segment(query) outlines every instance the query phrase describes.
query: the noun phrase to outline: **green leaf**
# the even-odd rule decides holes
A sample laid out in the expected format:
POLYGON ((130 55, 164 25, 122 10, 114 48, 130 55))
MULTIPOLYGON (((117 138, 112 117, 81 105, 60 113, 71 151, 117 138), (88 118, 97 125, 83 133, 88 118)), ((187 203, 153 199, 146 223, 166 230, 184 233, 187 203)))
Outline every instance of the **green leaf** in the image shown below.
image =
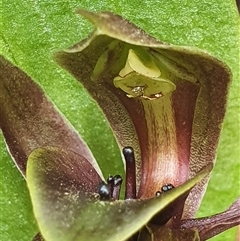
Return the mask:
POLYGON ((172 203, 178 198, 186 194, 200 181, 210 173, 212 165, 208 166, 200 172, 192 179, 183 185, 164 194, 159 197, 141 200, 111 201, 100 201, 97 193, 98 187, 96 180, 93 176, 97 174, 89 163, 89 171, 85 172, 81 170, 81 166, 86 165, 87 160, 73 152, 50 147, 33 151, 29 157, 27 169, 27 181, 33 205, 35 215, 41 232, 44 238, 48 241, 83 241, 87 240, 92 241, 98 241, 100 236, 102 240, 124 241, 143 226, 156 214, 172 203))
MULTIPOLYGON (((88 34, 91 28, 89 24, 74 13, 75 9, 82 7, 93 11, 108 10, 122 15, 144 29, 157 38, 173 44, 195 46, 208 50, 229 65, 233 73, 233 80, 229 98, 229 102, 216 164, 207 192, 198 216, 204 216, 218 212, 229 206, 239 194, 238 182, 240 165, 239 154, 239 65, 238 61, 239 55, 239 18, 234 1, 229 0, 225 1, 170 1, 121 1, 117 4, 113 1, 106 1, 102 2, 96 1, 80 1, 75 0, 67 1, 17 1, 3 1, 0 9, 2 16, 0 51, 39 82, 47 94, 81 134, 92 150, 95 157, 103 168, 105 176, 111 173, 123 173, 117 146, 99 110, 81 87, 68 74, 56 67, 50 59, 53 51, 65 48, 88 34)), ((1 158, 1 173, 5 174, 0 176, 0 214, 0 229, 2 240, 17 241, 15 240, 29 241, 36 231, 26 184, 7 153, 3 137, 0 142, 1 158)), ((230 230, 213 239, 218 241, 232 240, 236 231, 230 230)))

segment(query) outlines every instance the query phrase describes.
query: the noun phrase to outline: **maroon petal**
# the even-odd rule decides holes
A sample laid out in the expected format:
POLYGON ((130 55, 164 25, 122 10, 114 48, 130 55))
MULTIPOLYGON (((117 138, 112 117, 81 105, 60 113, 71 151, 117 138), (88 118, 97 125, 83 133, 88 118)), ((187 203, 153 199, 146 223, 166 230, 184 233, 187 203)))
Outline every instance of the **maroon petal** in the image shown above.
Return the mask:
POLYGON ((185 229, 189 229, 194 228, 198 230, 201 240, 206 240, 222 232, 240 224, 240 196, 227 210, 221 213, 208 217, 201 218, 195 219, 190 219, 182 220, 181 223, 181 228, 185 229))
POLYGON ((143 229, 141 231, 139 235, 138 241, 200 241, 199 236, 197 230, 191 229, 182 230, 178 229, 172 229, 166 226, 159 227, 159 226, 148 225, 143 229))
POLYGON ((84 141, 81 138, 76 131, 64 117, 60 113, 57 109, 45 95, 42 89, 26 74, 18 68, 2 57, 0 57, 0 87, 1 91, 0 98, 0 127, 2 130, 8 149, 21 172, 25 176, 27 159, 28 155, 36 148, 47 146, 54 146, 74 151, 90 161, 99 173, 101 172, 91 152, 84 141))
MULTIPOLYGON (((96 30, 86 39, 70 48, 55 55, 55 59, 61 66, 69 71, 86 88, 102 109, 115 133, 116 138, 120 147, 127 146, 132 146, 136 152, 138 187, 138 197, 145 198, 152 197, 161 186, 167 183, 171 183, 176 186, 180 185, 193 176, 203 167, 209 163, 214 163, 216 151, 226 106, 226 97, 231 76, 230 71, 226 65, 217 59, 198 49, 165 44, 149 36, 142 30, 117 15, 108 12, 94 13, 83 10, 77 11, 96 25, 96 30), (126 88, 116 88, 114 81, 126 65, 129 50, 141 49, 150 54, 159 68, 163 78, 167 79, 176 85, 176 89, 160 97, 162 93, 153 93, 153 98, 149 95, 145 97, 141 90, 141 86, 133 85, 134 81, 125 82, 126 88), (140 90, 140 94, 135 98, 130 97, 140 90), (130 94, 125 89, 130 89, 134 93, 130 94)), ((199 206, 209 177, 191 191, 186 203, 184 217, 193 217, 199 206)), ((150 85, 148 77, 146 80, 147 89, 150 85)), ((158 86, 159 82, 153 82, 158 86)))

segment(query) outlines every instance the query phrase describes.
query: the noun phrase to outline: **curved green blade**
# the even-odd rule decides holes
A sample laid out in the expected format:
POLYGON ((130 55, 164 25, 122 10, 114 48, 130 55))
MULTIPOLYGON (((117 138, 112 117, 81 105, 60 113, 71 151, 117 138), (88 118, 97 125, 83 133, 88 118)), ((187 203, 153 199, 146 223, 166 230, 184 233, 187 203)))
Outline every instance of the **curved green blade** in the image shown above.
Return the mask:
MULTIPOLYGON (((195 177, 179 187, 159 197, 141 200, 113 201, 100 201, 98 191, 97 174, 89 163, 89 171, 81 171, 81 165, 86 166, 87 160, 73 152, 50 147, 52 148, 38 149, 31 153, 28 160, 27 173, 27 181, 33 205, 34 211, 41 233, 46 241, 96 241, 100 239, 107 241, 123 241, 132 235, 143 226, 157 213, 166 207, 177 198, 187 194, 194 186, 198 182, 208 175, 211 170, 212 166, 208 166, 195 177)), ((99 177, 98 182, 102 181, 99 177)))

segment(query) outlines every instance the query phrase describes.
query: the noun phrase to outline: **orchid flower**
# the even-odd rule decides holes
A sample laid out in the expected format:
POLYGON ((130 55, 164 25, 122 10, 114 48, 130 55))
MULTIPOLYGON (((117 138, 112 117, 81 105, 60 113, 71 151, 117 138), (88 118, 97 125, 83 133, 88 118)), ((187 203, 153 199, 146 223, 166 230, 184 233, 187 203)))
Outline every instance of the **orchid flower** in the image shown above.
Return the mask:
POLYGON ((77 12, 90 20, 96 27, 95 31, 87 38, 67 49, 55 54, 54 58, 58 64, 71 73, 86 89, 102 110, 112 129, 121 150, 126 172, 124 200, 120 200, 120 189, 123 178, 114 172, 105 180, 100 169, 89 148, 71 125, 45 95, 39 86, 26 74, 1 57, 1 67, 0 124, 8 149, 20 171, 26 178, 29 189, 35 215, 41 235, 37 235, 34 240, 59 241, 88 240, 150 241, 167 240, 205 240, 227 229, 240 224, 239 199, 228 208, 225 212, 204 218, 194 219, 195 214, 201 202, 215 159, 215 155, 226 107, 226 99, 231 73, 225 64, 201 50, 195 48, 175 46, 158 41, 131 23, 119 16, 108 12, 94 13, 82 9, 77 12))

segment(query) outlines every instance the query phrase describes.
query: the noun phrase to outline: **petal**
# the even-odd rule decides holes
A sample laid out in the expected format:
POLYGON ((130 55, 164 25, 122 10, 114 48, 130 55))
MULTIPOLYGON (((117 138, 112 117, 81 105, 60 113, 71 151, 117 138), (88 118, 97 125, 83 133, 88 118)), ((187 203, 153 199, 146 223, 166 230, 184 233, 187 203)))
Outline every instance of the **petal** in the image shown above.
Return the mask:
POLYGON ((92 163, 101 176, 101 172, 92 154, 86 144, 67 120, 63 116, 45 95, 42 89, 25 73, 2 57, 0 57, 0 64, 1 68, 0 77, 0 87, 1 91, 0 98, 0 127, 2 131, 10 153, 23 175, 25 175, 28 155, 36 148, 47 146, 58 146, 79 153, 92 163))
POLYGON ((208 166, 195 177, 183 185, 164 194, 159 197, 141 200, 115 201, 99 201, 98 186, 97 179, 100 183, 101 179, 85 158, 71 151, 66 151, 58 148, 48 147, 49 148, 37 149, 30 154, 27 166, 27 181, 34 210, 34 213, 39 225, 40 231, 45 240, 58 241, 79 241, 83 240, 96 241, 101 237, 101 240, 109 241, 108 240, 121 241, 125 240, 132 235, 143 226, 157 213, 167 207, 177 198, 186 195, 196 183, 203 179, 211 170, 212 166, 208 166), (84 172, 80 169, 82 164, 86 170, 86 164, 90 170, 84 172), (80 163, 80 167, 76 168, 76 162, 80 163))
POLYGON ((176 230, 168 228, 169 227, 164 226, 159 228, 160 227, 153 226, 149 226, 142 230, 141 231, 138 240, 139 241, 166 241, 164 240, 171 241, 200 241, 200 238, 198 234, 197 230, 193 229, 180 230, 176 229, 176 230))
MULTIPOLYGON (((96 30, 86 39, 70 48, 55 55, 56 61, 65 68, 83 84, 102 109, 114 132, 120 147, 132 145, 136 152, 138 176, 139 197, 146 198, 153 196, 162 185, 169 183, 177 186, 186 181, 205 165, 214 162, 216 150, 226 106, 226 97, 231 75, 227 66, 217 59, 198 49, 165 44, 149 36, 142 30, 118 16, 108 12, 92 13, 82 9, 77 11, 96 25, 96 30), (147 51, 160 71, 160 76, 156 78, 157 72, 151 63, 144 56, 141 60, 145 66, 143 71, 131 62, 134 55, 128 56, 131 51, 147 51), (147 89, 148 94, 143 93, 144 86, 139 85, 137 76, 141 77, 142 84, 151 86, 147 89), (154 92, 153 84, 163 90, 158 93, 154 92), (129 91, 138 92, 137 96, 131 95, 129 91), (133 77, 129 75, 131 70, 135 73, 133 77)), ((198 208, 205 190, 207 179, 200 184, 190 193, 185 209, 185 217, 192 217, 198 208)))

